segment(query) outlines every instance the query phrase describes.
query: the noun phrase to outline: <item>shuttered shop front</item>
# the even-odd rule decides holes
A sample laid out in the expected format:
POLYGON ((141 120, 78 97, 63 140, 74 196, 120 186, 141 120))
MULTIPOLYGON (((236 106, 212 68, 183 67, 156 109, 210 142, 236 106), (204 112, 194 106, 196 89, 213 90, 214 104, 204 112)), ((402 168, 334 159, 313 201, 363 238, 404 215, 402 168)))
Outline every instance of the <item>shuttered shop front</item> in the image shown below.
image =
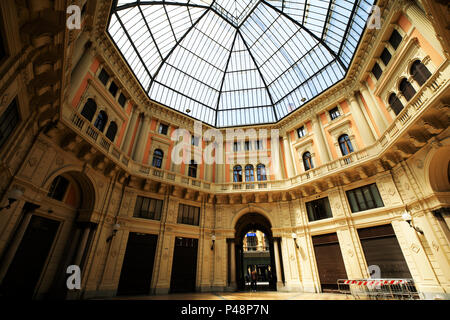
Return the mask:
POLYGON ((331 233, 333 234, 320 235, 312 237, 315 255, 322 291, 337 290, 337 279, 347 279, 347 275, 341 251, 336 233, 331 233))
POLYGON ((358 233, 365 257, 368 266, 374 265, 379 266, 381 273, 380 278, 412 278, 405 259, 398 242, 391 224, 367 228, 358 229, 358 233))

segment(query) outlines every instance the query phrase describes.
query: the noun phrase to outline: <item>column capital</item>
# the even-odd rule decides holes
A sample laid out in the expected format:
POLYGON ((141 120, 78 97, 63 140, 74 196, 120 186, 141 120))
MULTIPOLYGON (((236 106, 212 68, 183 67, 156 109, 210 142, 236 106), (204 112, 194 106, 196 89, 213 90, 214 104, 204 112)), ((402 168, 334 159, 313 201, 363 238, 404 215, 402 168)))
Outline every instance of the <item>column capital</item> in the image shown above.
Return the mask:
POLYGON ((351 103, 356 102, 357 102, 356 96, 357 92, 355 91, 356 92, 351 92, 347 97, 347 101, 348 99, 351 103))
POLYGON ((360 86, 359 89, 360 87, 360 92, 362 93, 366 93, 366 92, 368 93, 369 91, 366 81, 362 81, 360 86))

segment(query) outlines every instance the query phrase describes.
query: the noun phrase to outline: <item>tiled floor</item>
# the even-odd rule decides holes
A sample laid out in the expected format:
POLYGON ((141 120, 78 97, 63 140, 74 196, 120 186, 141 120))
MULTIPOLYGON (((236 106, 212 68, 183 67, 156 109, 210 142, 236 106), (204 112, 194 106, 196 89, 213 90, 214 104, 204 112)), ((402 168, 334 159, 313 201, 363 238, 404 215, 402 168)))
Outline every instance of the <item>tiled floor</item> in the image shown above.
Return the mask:
POLYGON ((113 299, 130 300, 128 299, 137 300, 354 300, 355 298, 349 295, 329 293, 312 293, 286 292, 265 291, 261 292, 227 292, 205 293, 170 294, 166 295, 141 296, 129 297, 118 297, 113 299))

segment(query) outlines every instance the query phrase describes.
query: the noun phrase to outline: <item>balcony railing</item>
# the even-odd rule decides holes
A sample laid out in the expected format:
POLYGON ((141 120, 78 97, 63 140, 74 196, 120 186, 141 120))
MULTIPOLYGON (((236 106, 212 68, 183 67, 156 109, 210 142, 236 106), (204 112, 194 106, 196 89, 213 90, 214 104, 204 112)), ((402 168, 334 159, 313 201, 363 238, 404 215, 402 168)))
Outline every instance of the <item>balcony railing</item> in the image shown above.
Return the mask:
POLYGON ((167 181, 180 185, 206 189, 210 192, 218 193, 267 191, 274 190, 286 190, 322 178, 327 175, 337 172, 346 168, 358 165, 362 162, 376 158, 398 139, 400 135, 404 133, 410 123, 417 119, 424 110, 429 101, 441 90, 445 88, 450 78, 447 74, 443 75, 444 71, 448 73, 447 68, 448 63, 445 63, 433 74, 408 103, 380 138, 373 145, 322 165, 287 179, 267 181, 219 183, 214 183, 190 177, 177 173, 137 163, 114 145, 103 133, 98 130, 75 110, 69 106, 63 107, 63 120, 88 141, 99 146, 102 152, 119 166, 134 175, 167 181))

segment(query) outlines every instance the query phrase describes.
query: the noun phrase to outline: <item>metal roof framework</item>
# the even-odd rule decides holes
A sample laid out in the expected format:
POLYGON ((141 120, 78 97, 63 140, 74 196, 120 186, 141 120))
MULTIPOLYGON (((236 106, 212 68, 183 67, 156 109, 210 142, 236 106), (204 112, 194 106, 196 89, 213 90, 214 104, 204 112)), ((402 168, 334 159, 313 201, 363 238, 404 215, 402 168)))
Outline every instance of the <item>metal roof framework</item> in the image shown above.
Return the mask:
POLYGON ((273 123, 277 122, 344 78, 347 72, 372 9, 373 0, 290 0, 201 0, 145 1, 117 0, 113 4, 108 29, 109 34, 150 99, 215 127, 227 127, 273 123))

